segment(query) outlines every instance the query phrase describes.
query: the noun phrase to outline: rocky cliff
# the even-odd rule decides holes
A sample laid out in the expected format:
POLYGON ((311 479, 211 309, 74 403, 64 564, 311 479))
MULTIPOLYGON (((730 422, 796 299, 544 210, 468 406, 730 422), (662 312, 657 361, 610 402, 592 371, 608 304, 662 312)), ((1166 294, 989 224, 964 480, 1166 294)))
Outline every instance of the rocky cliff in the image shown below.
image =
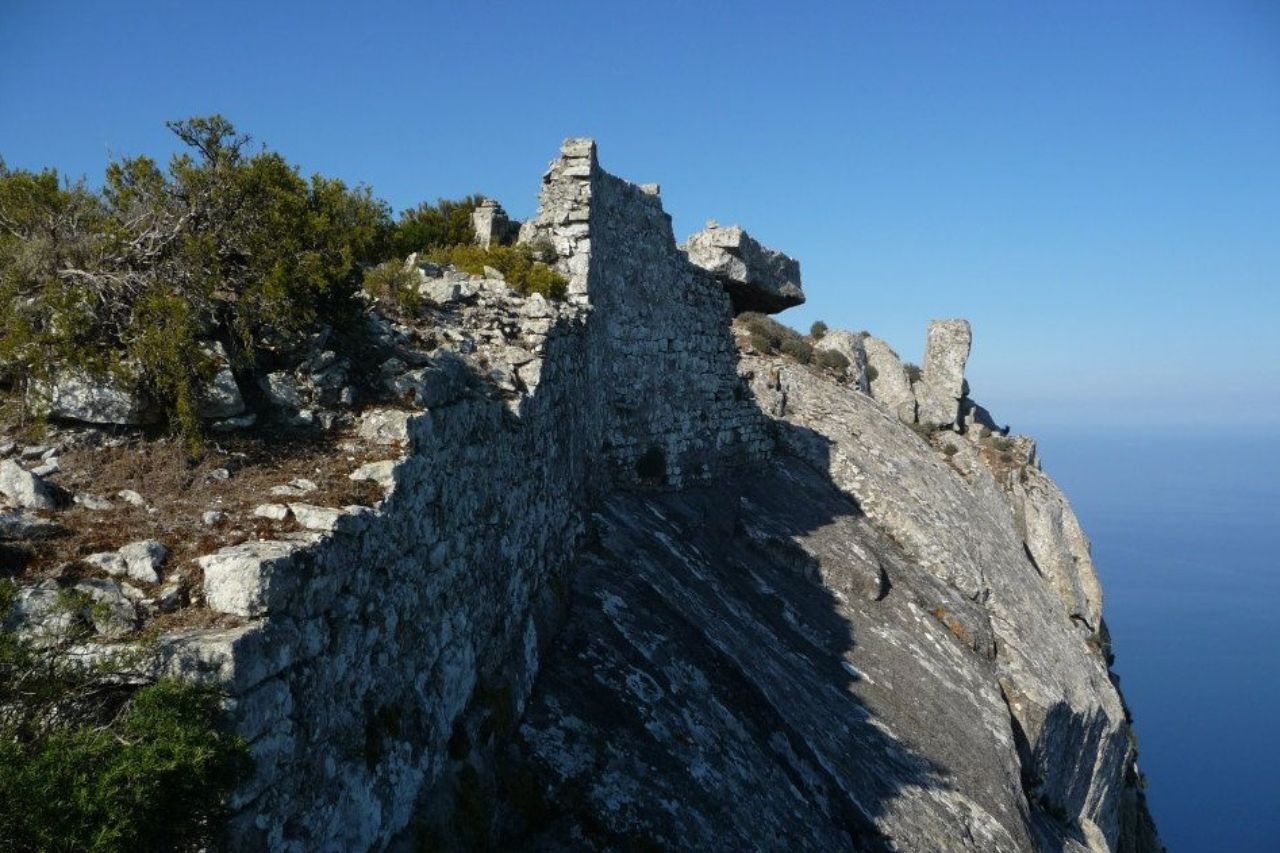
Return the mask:
MULTIPOLYGON (((618 849, 1156 850, 1159 844, 1145 807, 1127 713, 1116 684, 1089 545, 1063 494, 1040 469, 1032 440, 1008 435, 971 398, 963 375, 972 335, 963 320, 930 324, 923 372, 913 377, 886 343, 858 332, 832 331, 815 346, 838 360, 809 359, 756 346, 736 312, 778 310, 802 301, 798 263, 734 228, 711 227, 678 247, 655 185, 633 185, 602 170, 591 140, 569 139, 544 177, 538 214, 518 229, 523 242, 549 242, 569 283, 566 303, 518 295, 496 277, 416 266, 432 311, 416 328, 383 324, 395 354, 380 371, 403 405, 365 410, 315 469, 378 487, 367 500, 319 506, 309 479, 279 486, 254 515, 288 524, 182 551, 191 604, 211 618, 161 632, 146 670, 217 682, 230 693, 229 723, 249 739, 256 772, 234 797, 228 845, 239 850, 381 849, 427 843, 448 849, 618 849)), ((5 538, 22 539, 43 516, 41 453, 4 462, 5 538)), ((299 420, 298 381, 327 375, 333 362, 319 347, 306 368, 273 384, 288 423, 299 420)), ((155 607, 179 571, 145 546, 139 607, 155 607)), ((42 631, 40 586, 21 591, 16 625, 42 631)), ((95 555, 107 575, 133 574, 132 551, 95 555)), ((78 651, 93 659, 120 648, 90 642, 78 651)), ((504 216, 489 238, 515 231, 504 216)))

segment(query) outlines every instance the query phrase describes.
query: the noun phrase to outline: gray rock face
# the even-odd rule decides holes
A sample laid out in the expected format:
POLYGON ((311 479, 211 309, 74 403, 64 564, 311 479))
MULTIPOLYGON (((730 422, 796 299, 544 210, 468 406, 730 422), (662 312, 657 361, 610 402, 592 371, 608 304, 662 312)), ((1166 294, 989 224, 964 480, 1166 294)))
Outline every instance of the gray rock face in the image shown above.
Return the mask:
POLYGON ((1036 468, 1027 468, 1024 476, 1009 484, 1009 496, 1017 524, 1037 567, 1047 578, 1063 603, 1069 615, 1083 621, 1091 633, 1100 633, 1102 613, 1102 591, 1090 553, 1090 544, 1066 497, 1052 480, 1036 468))
POLYGON ((918 420, 925 424, 949 426, 959 425, 960 401, 964 394, 964 372, 971 345, 972 337, 969 323, 964 319, 932 320, 928 327, 922 379, 915 387, 918 404, 918 420))
POLYGON ((156 420, 156 414, 143 396, 108 377, 95 377, 87 374, 69 372, 55 377, 50 384, 35 386, 32 397, 33 407, 52 417, 108 425, 134 425, 150 423, 156 420))
POLYGON ((38 509, 54 509, 56 505, 54 493, 50 486, 38 476, 28 471, 12 459, 0 462, 0 493, 7 497, 17 508, 38 509))
POLYGON ((847 378, 851 384, 863 393, 870 393, 870 382, 867 374, 868 358, 862 335, 857 333, 844 330, 830 330, 814 345, 816 350, 826 350, 841 353, 848 361, 847 378))
POLYGON ((752 383, 764 409, 776 411, 773 397, 786 394, 785 421, 778 432, 784 446, 829 473, 834 483, 854 497, 870 520, 900 544, 909 558, 969 599, 984 602, 998 649, 995 676, 1010 710, 1023 770, 1039 782, 1027 795, 1072 815, 1089 847, 1118 845, 1126 787, 1124 768, 1132 763, 1127 718, 1102 656, 1090 649, 1062 606, 1058 591, 1044 581, 1026 556, 1027 546, 1003 488, 977 460, 971 444, 957 440, 958 451, 950 463, 873 401, 839 390, 804 370, 783 362, 766 367, 748 358, 743 368, 758 376, 773 368, 782 375, 778 383, 752 383))
POLYGON ((872 376, 869 381, 871 395, 904 423, 914 423, 916 415, 916 398, 902 362, 896 352, 885 342, 869 335, 863 342, 867 360, 872 376))
POLYGON ((1020 784, 1017 754, 993 660, 986 613, 907 558, 820 474, 798 459, 782 458, 741 478, 669 496, 619 496, 609 501, 597 517, 599 539, 575 569, 569 621, 544 665, 512 748, 511 772, 544 793, 547 811, 512 830, 509 849, 568 849, 588 826, 613 849, 641 841, 657 849, 757 849, 761 846, 805 850, 942 850, 1009 851, 1033 849, 1036 829, 1020 784), (954 630, 929 611, 944 610, 954 630))
POLYGON ((710 273, 723 283, 730 295, 735 313, 747 311, 774 313, 803 303, 805 299, 801 286, 799 262, 783 253, 764 247, 737 225, 722 227, 712 220, 705 229, 691 236, 684 246, 690 262, 710 273))

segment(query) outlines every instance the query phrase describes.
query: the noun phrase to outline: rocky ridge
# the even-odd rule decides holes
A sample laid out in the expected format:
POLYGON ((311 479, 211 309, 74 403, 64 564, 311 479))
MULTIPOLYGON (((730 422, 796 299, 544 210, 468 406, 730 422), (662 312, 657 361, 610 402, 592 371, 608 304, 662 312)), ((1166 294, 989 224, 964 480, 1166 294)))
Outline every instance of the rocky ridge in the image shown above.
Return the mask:
MULTIPOLYGON (((1116 687, 1089 545, 1063 494, 1039 468, 1033 440, 1007 435, 971 397, 963 375, 972 335, 964 320, 931 323, 923 371, 915 382, 887 343, 836 329, 815 345, 842 354, 849 366, 834 371, 755 351, 731 319, 740 310, 777 310, 802 300, 798 264, 732 227, 677 247, 655 185, 633 185, 601 170, 591 140, 569 139, 544 177, 538 215, 519 226, 520 240, 551 242, 570 285, 567 304, 518 295, 496 276, 472 276, 409 259, 427 308, 413 318, 370 307, 377 357, 361 366, 319 334, 303 357, 248 389, 220 370, 206 415, 229 436, 268 425, 325 439, 303 469, 213 468, 209 483, 242 483, 250 494, 190 509, 164 533, 77 557, 23 583, 8 628, 55 637, 75 623, 97 637, 75 648, 88 659, 120 652, 147 617, 198 610, 207 618, 162 627, 139 679, 165 672, 219 683, 230 692, 229 723, 250 741, 256 774, 234 798, 229 843, 234 849, 372 849, 430 841, 443 847, 616 848, 621 846, 927 850, 1158 850, 1143 802, 1127 712, 1116 687)), ((0 547, 37 555, 93 512, 167 517, 143 483, 104 496, 77 490, 69 460, 145 438, 68 424, 44 446, 0 441, 0 547)), ((145 421, 146 403, 71 376, 48 396, 53 417, 121 426, 145 421)), ((494 240, 517 230, 495 202, 478 211, 494 240)))

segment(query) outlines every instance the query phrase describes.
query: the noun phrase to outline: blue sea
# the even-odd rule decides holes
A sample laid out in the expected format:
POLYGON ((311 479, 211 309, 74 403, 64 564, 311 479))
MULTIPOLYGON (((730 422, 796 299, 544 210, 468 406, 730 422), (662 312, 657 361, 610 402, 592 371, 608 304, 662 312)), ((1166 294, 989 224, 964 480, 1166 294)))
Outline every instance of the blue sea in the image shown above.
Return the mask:
POLYGON ((1280 437, 1260 430, 1206 429, 1195 431, 1117 429, 1072 431, 1026 428, 1039 439, 1044 468, 1067 493, 1093 543, 1093 554, 1104 585, 1104 613, 1112 634, 1122 688, 1135 719, 1141 767, 1149 779, 1148 798, 1163 839, 1170 851, 1280 851, 1280 464, 1280 437))

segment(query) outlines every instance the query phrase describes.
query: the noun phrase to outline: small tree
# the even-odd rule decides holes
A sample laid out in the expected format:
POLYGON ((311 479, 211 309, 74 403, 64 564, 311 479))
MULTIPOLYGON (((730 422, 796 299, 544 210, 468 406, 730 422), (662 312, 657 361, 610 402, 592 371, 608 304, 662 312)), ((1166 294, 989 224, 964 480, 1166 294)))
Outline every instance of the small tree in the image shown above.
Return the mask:
POLYGON ((816 341, 822 339, 828 331, 828 327, 826 323, 820 320, 818 320, 811 325, 810 332, 810 337, 816 341))

